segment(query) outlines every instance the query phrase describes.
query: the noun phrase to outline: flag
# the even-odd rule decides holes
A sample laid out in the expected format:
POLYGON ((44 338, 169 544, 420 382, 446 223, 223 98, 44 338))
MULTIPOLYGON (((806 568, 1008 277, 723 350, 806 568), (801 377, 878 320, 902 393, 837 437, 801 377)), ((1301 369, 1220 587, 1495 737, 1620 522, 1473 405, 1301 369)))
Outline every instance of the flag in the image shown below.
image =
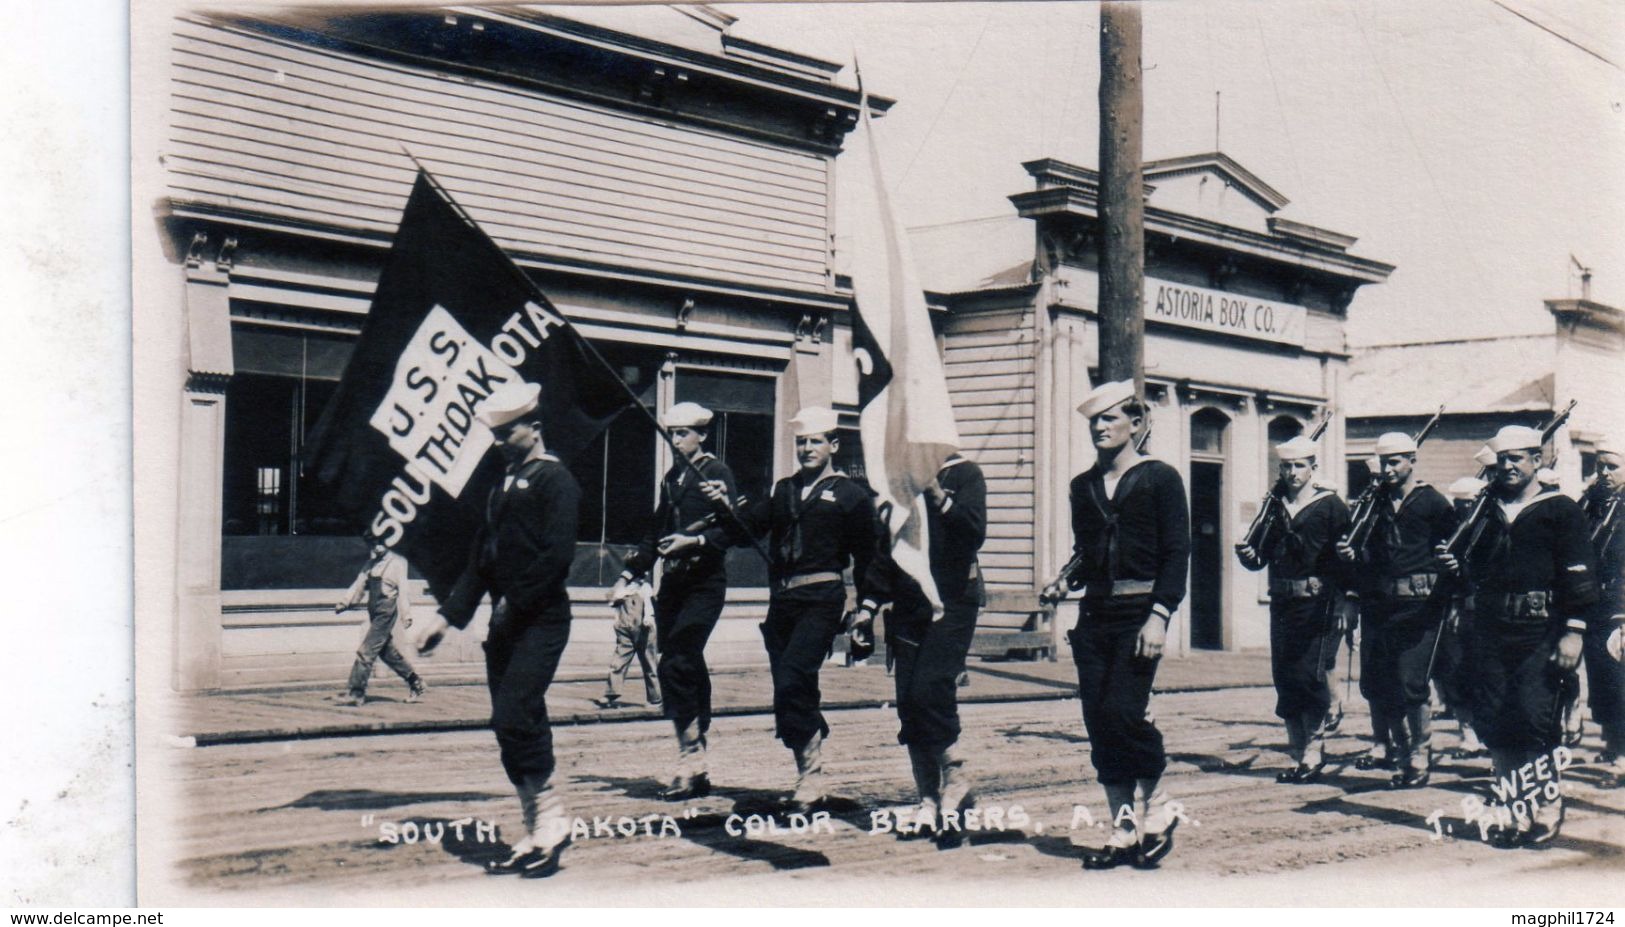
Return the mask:
POLYGON ((869 484, 878 496, 876 503, 890 531, 892 555, 899 568, 915 579, 939 616, 942 605, 930 572, 924 488, 933 481, 943 463, 960 445, 941 359, 908 243, 891 205, 866 100, 861 108, 868 157, 860 162, 868 179, 868 195, 859 195, 853 238, 852 275, 856 305, 853 320, 854 357, 858 365, 858 396, 864 461, 869 484))
POLYGON ((567 464, 633 402, 632 395, 559 311, 482 231, 466 220, 425 172, 419 171, 363 327, 335 394, 316 425, 309 467, 353 519, 407 558, 427 580, 430 592, 442 603, 465 567, 488 493, 505 470, 490 433, 474 416, 486 401, 534 382, 542 385, 540 410, 547 449, 567 464))

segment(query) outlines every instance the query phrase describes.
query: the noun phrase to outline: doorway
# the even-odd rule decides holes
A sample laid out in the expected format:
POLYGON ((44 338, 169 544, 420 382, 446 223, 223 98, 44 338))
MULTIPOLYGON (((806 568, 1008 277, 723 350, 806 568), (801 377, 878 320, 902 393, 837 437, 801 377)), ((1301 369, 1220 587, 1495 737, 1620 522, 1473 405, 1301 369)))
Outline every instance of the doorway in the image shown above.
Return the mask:
POLYGON ((1224 576, 1226 568, 1223 521, 1224 475, 1228 418, 1217 410, 1203 409, 1193 415, 1191 421, 1192 448, 1190 497, 1191 509, 1190 646, 1195 649, 1224 649, 1224 576))

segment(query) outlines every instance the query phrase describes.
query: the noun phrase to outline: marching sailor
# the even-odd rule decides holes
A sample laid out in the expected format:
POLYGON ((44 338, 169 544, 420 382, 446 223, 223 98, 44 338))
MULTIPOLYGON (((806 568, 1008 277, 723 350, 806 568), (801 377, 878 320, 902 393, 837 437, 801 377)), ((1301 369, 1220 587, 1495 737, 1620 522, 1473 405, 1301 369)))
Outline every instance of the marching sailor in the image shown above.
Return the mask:
POLYGON ((1585 639, 1584 652, 1591 716, 1602 729, 1605 752, 1597 759, 1608 768, 1616 786, 1625 785, 1625 667, 1616 653, 1610 654, 1608 640, 1624 637, 1625 613, 1625 446, 1607 439, 1598 442, 1595 480, 1584 500, 1595 554, 1598 560, 1603 620, 1594 622, 1585 639))
POLYGON ((728 526, 718 517, 735 496, 735 479, 727 465, 702 448, 713 418, 712 411, 690 401, 674 404, 660 419, 682 460, 676 461, 661 481, 658 503, 650 527, 639 546, 626 559, 625 568, 608 595, 613 604, 627 594, 628 585, 652 572, 657 559, 664 562, 654 604, 655 629, 660 651, 658 669, 665 716, 673 722, 678 746, 677 770, 670 786, 660 794, 667 800, 679 801, 709 794, 710 786, 706 761, 707 736, 711 719, 711 683, 703 652, 722 612, 727 585, 724 557, 729 541, 728 526), (702 487, 708 483, 719 484, 722 502, 714 501, 702 487))
POLYGON ((949 457, 925 492, 930 571, 943 606, 943 614, 933 621, 933 609, 918 585, 889 558, 889 539, 883 526, 878 530, 884 545, 870 567, 884 575, 871 585, 873 592, 886 594, 892 604, 885 620, 887 640, 895 663, 896 704, 900 723, 899 742, 906 745, 921 804, 910 822, 905 816, 898 832, 919 835, 938 826, 938 813, 959 813, 970 801, 971 786, 965 771, 966 755, 955 747, 961 731, 957 699, 958 679, 964 669, 984 595, 977 555, 986 535, 986 481, 979 466, 956 453, 949 457))
MULTIPOLYGON (((1561 704, 1577 682, 1575 674, 1591 619, 1599 601, 1598 572, 1581 506, 1560 493, 1542 488, 1534 477, 1542 462, 1542 433, 1526 426, 1503 427, 1489 444, 1497 459, 1483 516, 1488 522, 1461 563, 1445 544, 1437 549, 1441 570, 1464 577, 1471 591, 1472 624, 1467 641, 1472 673, 1473 721, 1490 752, 1496 780, 1516 782, 1518 770, 1528 764, 1549 772, 1549 782, 1557 782, 1559 761, 1555 752, 1561 741, 1561 704)), ((1562 823, 1563 801, 1530 795, 1501 795, 1508 809, 1496 839, 1504 846, 1536 845, 1555 838, 1562 823)))
POLYGON ((1280 529, 1270 533, 1264 551, 1244 544, 1237 546, 1238 558, 1247 569, 1257 571, 1269 565, 1271 665, 1277 700, 1275 712, 1285 722, 1293 767, 1278 774, 1277 781, 1288 783, 1317 782, 1324 766, 1324 724, 1332 698, 1325 655, 1351 620, 1356 604, 1343 596, 1343 573, 1334 544, 1349 529, 1350 515, 1346 504, 1330 489, 1312 483, 1317 466, 1317 446, 1305 436, 1299 436, 1275 447, 1279 463, 1279 503, 1285 512, 1280 529))
POLYGON ((501 484, 491 489, 469 563, 441 610, 420 630, 416 641, 420 653, 431 651, 445 635, 450 614, 459 628, 467 627, 475 606, 488 591, 493 602, 485 653, 492 704, 491 724, 499 746, 502 765, 519 798, 525 832, 506 859, 488 862, 488 873, 544 877, 554 873, 570 837, 570 821, 551 779, 556 766, 545 697, 569 638, 572 614, 566 583, 575 552, 581 490, 567 467, 545 449, 538 407, 540 387, 530 383, 515 395, 493 394, 475 415, 492 434, 508 469, 501 484))
POLYGON ((1454 507, 1438 490, 1413 476, 1417 453, 1417 442, 1406 433, 1392 432, 1380 435, 1376 447, 1383 482, 1376 500, 1375 520, 1364 552, 1357 552, 1344 538, 1337 543, 1337 554, 1349 564, 1360 560, 1359 576, 1346 596, 1357 601, 1367 634, 1367 663, 1362 668, 1361 689, 1371 707, 1374 728, 1384 741, 1394 744, 1396 773, 1389 782, 1392 788, 1417 788, 1427 784, 1431 757, 1431 696, 1429 678, 1448 597, 1434 592, 1439 580, 1433 549, 1452 535, 1457 523, 1454 507))
MULTIPOLYGON (((768 613, 761 629, 770 661, 777 737, 794 753, 798 776, 788 807, 803 812, 825 798, 821 746, 830 729, 820 709, 819 673, 836 636, 843 631, 847 597, 842 572, 852 567, 860 601, 879 601, 868 589, 875 511, 872 493, 836 468, 833 459, 839 448, 837 413, 826 407, 803 408, 791 421, 799 472, 776 483, 769 498, 740 508, 742 527, 756 535, 766 535, 769 545, 771 590, 768 613)), ((728 492, 720 480, 703 483, 704 493, 715 502, 725 501, 728 492)), ((874 620, 872 604, 865 620, 874 620)))
POLYGON ((1090 740, 1091 761, 1106 795, 1114 831, 1104 847, 1085 856, 1085 868, 1109 868, 1125 863, 1151 867, 1171 851, 1177 816, 1169 813, 1167 793, 1158 786, 1167 764, 1163 738, 1146 711, 1171 616, 1185 596, 1190 546, 1188 505, 1182 479, 1172 466, 1140 454, 1134 443, 1135 433, 1144 427, 1145 410, 1131 380, 1109 382, 1094 389, 1078 408, 1088 421, 1098 461, 1071 481, 1070 492, 1075 554, 1062 575, 1042 591, 1044 601, 1061 602, 1069 590, 1085 587, 1077 624, 1069 634, 1078 676, 1084 723, 1090 740))

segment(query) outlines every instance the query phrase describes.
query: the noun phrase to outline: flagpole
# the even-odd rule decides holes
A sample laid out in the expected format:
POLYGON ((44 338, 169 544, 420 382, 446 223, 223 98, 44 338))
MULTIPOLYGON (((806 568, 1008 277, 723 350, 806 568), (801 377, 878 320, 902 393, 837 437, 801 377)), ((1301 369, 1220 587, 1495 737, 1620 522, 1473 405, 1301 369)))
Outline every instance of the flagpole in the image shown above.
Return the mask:
MULTIPOLYGON (((551 301, 527 274, 511 258, 506 262, 523 286, 535 300, 561 320, 586 348, 590 354, 610 375, 631 401, 632 405, 641 411, 674 452, 674 457, 694 473, 696 478, 703 481, 704 477, 697 465, 678 449, 673 437, 597 349, 551 301)), ((402 143, 397 140, 402 152, 406 155, 455 213, 495 250, 506 256, 506 252, 459 204, 426 166, 402 143)), ((753 547, 768 565, 772 565, 772 559, 762 542, 741 519, 734 507, 732 500, 725 499, 722 504, 727 515, 752 543, 753 547)))

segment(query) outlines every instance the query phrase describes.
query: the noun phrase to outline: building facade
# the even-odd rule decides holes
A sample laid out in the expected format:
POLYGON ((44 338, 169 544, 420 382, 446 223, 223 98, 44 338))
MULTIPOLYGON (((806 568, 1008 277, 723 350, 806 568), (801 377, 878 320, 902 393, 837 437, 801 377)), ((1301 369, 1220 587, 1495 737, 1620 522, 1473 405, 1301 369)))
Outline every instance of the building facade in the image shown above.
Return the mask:
MULTIPOLYGON (((1287 199, 1221 152, 1145 164, 1145 372, 1151 434, 1147 452, 1177 467, 1190 491, 1193 536, 1190 594, 1177 615, 1171 639, 1176 647, 1229 650, 1268 646, 1267 591, 1263 575, 1243 571, 1232 553, 1274 479, 1273 445, 1306 430, 1323 410, 1343 411, 1349 367, 1343 327, 1358 287, 1385 280, 1393 267, 1348 252, 1356 239, 1277 216, 1287 199)), ((1036 188, 1010 197, 1019 216, 921 230, 918 237, 923 279, 940 309, 949 383, 966 450, 989 474, 990 531, 981 561, 993 590, 1029 595, 1053 578, 1072 552, 1068 482, 1094 462, 1086 422, 1074 409, 1098 380, 1099 179, 1095 171, 1051 159, 1026 163, 1036 188)), ((1343 423, 1339 414, 1322 440, 1326 460, 1343 460, 1343 423)), ((1342 467, 1333 466, 1322 479, 1342 489, 1342 467)), ((1002 618, 1012 626, 1025 618, 1019 608, 1002 618)))
MULTIPOLYGON (((650 9, 578 8, 557 14, 533 8, 181 15, 168 36, 169 95, 157 148, 162 194, 149 203, 164 261, 137 292, 146 331, 174 335, 155 371, 138 373, 138 395, 162 397, 139 416, 138 453, 175 478, 142 497, 140 518, 176 519, 172 531, 153 522, 160 558, 147 597, 173 601, 172 623, 173 685, 181 691, 339 677, 351 658, 364 619, 331 606, 366 557, 356 529, 304 469, 308 437, 345 368, 415 173, 415 156, 577 325, 656 414, 677 401, 698 401, 718 411, 711 439, 747 494, 759 498, 792 462, 781 424, 800 406, 833 402, 833 322, 851 303, 833 275, 834 160, 857 117, 858 92, 835 81, 840 66, 730 36, 731 17, 703 6, 650 9)), ((624 415, 572 467, 583 488, 583 519, 571 584, 580 621, 567 663, 601 665, 612 640, 603 592, 619 571, 621 554, 644 530, 670 453, 642 416, 624 415)), ((755 622, 765 610, 765 568, 749 549, 732 554, 733 598, 714 651, 759 654, 755 622)), ((425 667, 429 674, 467 672, 479 665, 482 622, 425 667)))
POLYGON ((1387 431, 1417 432, 1441 404, 1446 410, 1417 460, 1419 476, 1441 487, 1480 470, 1473 457, 1500 427, 1515 423, 1540 428, 1572 400, 1576 401, 1556 463, 1565 491, 1578 494, 1580 483, 1591 475, 1596 440, 1625 433, 1625 404, 1618 381, 1625 355, 1625 311, 1585 298, 1544 301, 1554 325, 1548 333, 1511 337, 1379 346, 1358 351, 1351 362, 1348 461, 1351 485, 1361 485, 1370 473, 1376 437, 1387 431))

